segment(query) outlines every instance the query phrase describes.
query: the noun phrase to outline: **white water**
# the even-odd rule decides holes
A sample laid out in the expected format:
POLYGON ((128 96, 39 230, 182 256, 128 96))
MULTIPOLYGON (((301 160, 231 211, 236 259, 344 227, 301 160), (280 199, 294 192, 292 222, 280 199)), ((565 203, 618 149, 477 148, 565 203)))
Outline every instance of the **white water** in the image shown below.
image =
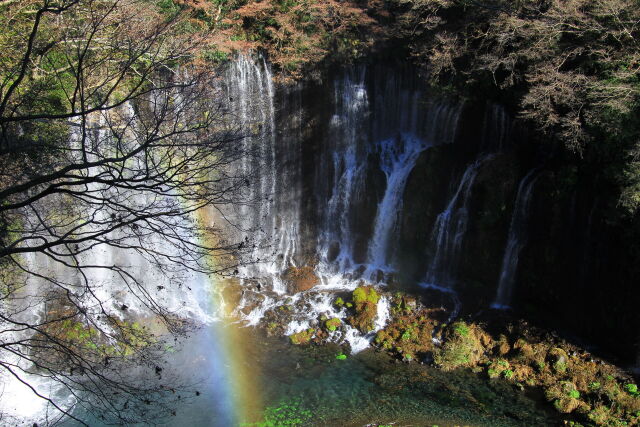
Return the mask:
MULTIPOLYGON (((394 261, 398 221, 402 208, 406 183, 420 156, 429 146, 451 143, 455 140, 462 108, 440 103, 424 104, 421 91, 406 89, 401 78, 392 73, 375 83, 376 98, 374 103, 370 102, 367 90, 366 69, 360 68, 346 75, 335 84, 334 101, 336 111, 331 120, 331 150, 330 157, 332 164, 333 178, 328 191, 329 198, 318 240, 317 251, 321 258, 317 271, 323 276, 341 275, 375 281, 379 280, 379 271, 387 273, 394 271, 394 261), (376 207, 376 214, 370 236, 363 236, 357 216, 366 192, 371 192, 369 177, 372 169, 377 169, 385 175, 385 190, 376 207), (356 239, 368 241, 365 258, 355 252, 356 239)), ((335 287, 341 279, 329 278, 322 283, 332 282, 335 287)), ((331 173, 320 168, 325 175, 331 173)))
MULTIPOLYGON (((415 90, 403 75, 383 72, 375 78, 372 86, 368 68, 360 67, 347 72, 333 84, 333 110, 327 125, 328 137, 319 149, 320 157, 315 163, 317 203, 318 226, 315 231, 317 262, 315 269, 319 282, 311 291, 288 298, 288 306, 295 308, 286 331, 290 334, 312 327, 321 315, 346 318, 346 312, 331 306, 332 292, 351 291, 361 284, 377 282, 382 277, 378 272, 393 273, 398 240, 398 228, 406 184, 419 158, 428 147, 455 142, 462 108, 438 102, 424 103, 422 92, 415 90), (367 235, 358 213, 371 189, 371 175, 385 176, 385 188, 372 208, 377 210, 367 235), (300 297, 305 299, 304 310, 295 306, 300 297), (374 102, 369 94, 373 89, 376 95, 374 102), (363 241, 367 243, 363 253, 363 241)), ((261 147, 262 156, 275 159, 258 170, 260 183, 269 180, 272 194, 261 199, 260 216, 253 215, 250 205, 238 214, 244 232, 237 240, 247 239, 257 243, 253 249, 251 259, 259 261, 241 269, 239 276, 245 279, 245 285, 254 287, 256 282, 268 284, 260 287, 261 297, 249 291, 243 297, 235 312, 248 325, 258 325, 267 312, 284 304, 284 294, 288 293, 280 275, 288 266, 295 266, 298 253, 304 245, 300 231, 301 208, 299 203, 287 203, 292 194, 303 196, 298 183, 289 178, 290 174, 301 173, 299 169, 292 172, 291 166, 298 158, 286 157, 292 146, 300 146, 299 140, 288 143, 275 118, 275 111, 285 110, 286 106, 274 106, 273 90, 267 63, 240 56, 227 75, 232 82, 228 89, 243 126, 251 126, 258 131, 250 136, 251 144, 261 147), (266 230, 275 230, 272 237, 266 230)), ((332 334, 332 341, 349 342, 354 352, 368 347, 372 334, 365 336, 345 324, 344 334, 332 334)), ((377 328, 381 328, 388 320, 388 301, 381 299, 377 328)), ((263 192, 267 185, 261 184, 260 190, 251 190, 251 194, 263 192)), ((303 197, 316 196, 308 193, 303 197)))
POLYGON ((390 270, 389 262, 390 242, 402 208, 402 201, 407 180, 419 156, 427 147, 425 142, 410 135, 403 135, 396 140, 385 140, 380 143, 380 149, 381 167, 386 176, 387 182, 385 193, 379 205, 374 225, 374 233, 369 245, 368 263, 370 269, 388 271, 390 270))
POLYGON ((469 165, 462 176, 458 185, 444 211, 438 215, 432 234, 432 246, 434 250, 434 254, 429 265, 424 282, 432 286, 453 289, 456 281, 455 273, 459 260, 462 245, 467 228, 469 214, 468 203, 472 188, 480 166, 492 156, 485 156, 469 165))
POLYGON ((234 124, 241 132, 246 152, 243 162, 243 172, 248 178, 244 201, 236 204, 232 211, 225 213, 237 229, 231 230, 229 240, 237 242, 245 252, 250 247, 243 260, 238 276, 247 280, 254 279, 268 282, 270 290, 283 295, 288 290, 279 275, 288 267, 297 265, 295 257, 298 252, 300 215, 300 183, 296 181, 295 161, 291 161, 298 153, 283 149, 279 155, 278 146, 284 142, 277 132, 276 122, 275 89, 270 66, 262 56, 255 60, 249 56, 239 55, 228 69, 225 81, 231 111, 235 117, 234 124))
POLYGON ((369 101, 364 82, 365 72, 363 68, 353 76, 347 74, 341 82, 334 87, 334 100, 336 111, 331 120, 331 136, 336 146, 331 156, 334 169, 331 195, 328 201, 324 224, 319 234, 318 243, 318 254, 325 265, 322 270, 337 272, 348 272, 357 265, 353 259, 353 239, 350 218, 355 199, 363 189, 366 152, 363 152, 364 124, 369 113, 369 101), (335 257, 330 256, 330 252, 336 245, 339 252, 335 257))
POLYGON ((507 242, 503 258, 501 271, 498 285, 496 298, 491 307, 501 309, 507 309, 511 303, 513 291, 520 253, 526 244, 527 237, 526 234, 531 201, 536 180, 538 176, 536 168, 527 174, 521 181, 519 185, 509 230, 507 242))
POLYGON ((510 117, 505 108, 497 104, 489 104, 486 109, 484 120, 482 141, 480 143, 483 152, 498 152, 503 150, 511 142, 512 124, 510 117))
MULTIPOLYGON (((112 325, 104 320, 103 311, 111 316, 128 321, 153 322, 158 311, 202 325, 212 323, 220 313, 211 305, 212 295, 206 275, 188 270, 174 262, 179 259, 185 265, 192 261, 184 251, 186 242, 196 239, 184 233, 190 229, 190 218, 175 217, 162 224, 157 224, 150 220, 138 223, 137 234, 121 230, 112 232, 103 237, 103 241, 115 244, 95 243, 89 248, 80 244, 75 249, 79 254, 74 257, 55 257, 55 251, 26 254, 17 260, 31 273, 25 276, 23 288, 15 293, 15 300, 2 305, 2 309, 22 311, 16 320, 37 324, 43 322, 49 310, 53 310, 51 292, 68 296, 86 309, 79 320, 100 328, 105 334, 105 340, 111 341, 112 325), (159 236, 153 228, 164 225, 169 228, 164 236, 159 236), (150 253, 138 248, 149 248, 150 253)), ((39 370, 25 358, 21 358, 5 350, 26 351, 17 344, 3 348, 0 360, 13 366, 13 371, 20 379, 5 369, 0 369, 0 412, 6 425, 54 423, 61 414, 44 399, 36 396, 22 381, 26 382, 41 395, 53 399, 64 411, 72 408, 77 401, 66 388, 45 371, 39 370)), ((118 193, 120 200, 138 210, 164 209, 169 212, 180 208, 173 198, 120 189, 118 193)), ((218 369, 225 363, 219 347, 210 343, 200 349, 208 360, 216 378, 223 378, 225 374, 218 369)), ((30 330, 18 331, 3 324, 0 341, 9 343, 28 338, 34 333, 30 330)), ((95 130, 89 133, 93 146, 112 143, 101 122, 97 120, 95 130)), ((96 222, 108 223, 112 207, 108 206, 85 213, 79 211, 78 215, 93 215, 96 222)), ((226 402, 228 391, 225 383, 220 383, 214 392, 217 401, 226 402)), ((86 189, 85 196, 113 189, 94 184, 86 189)), ((96 232, 89 226, 75 232, 80 235, 96 232)), ((133 120, 133 110, 128 104, 123 115, 133 120)), ((84 377, 72 376, 66 382, 85 381, 84 377)), ((101 170, 88 170, 87 175, 99 175, 101 170)), ((75 144, 77 135, 72 132, 71 145, 75 144)), ((136 366, 131 368, 136 374, 141 373, 136 366)))
POLYGON ((346 310, 333 305, 334 295, 328 292, 317 293, 299 294, 293 297, 293 304, 289 306, 295 310, 291 315, 295 318, 288 323, 284 334, 288 336, 312 328, 317 328, 321 326, 317 320, 324 316, 328 319, 337 318, 343 320, 340 329, 330 333, 330 341, 341 344, 348 343, 352 353, 357 353, 369 347, 377 332, 385 327, 390 318, 390 302, 386 296, 382 296, 377 304, 373 330, 365 335, 345 322, 349 314, 346 310), (295 303, 299 301, 304 302, 303 309, 299 308, 295 303))

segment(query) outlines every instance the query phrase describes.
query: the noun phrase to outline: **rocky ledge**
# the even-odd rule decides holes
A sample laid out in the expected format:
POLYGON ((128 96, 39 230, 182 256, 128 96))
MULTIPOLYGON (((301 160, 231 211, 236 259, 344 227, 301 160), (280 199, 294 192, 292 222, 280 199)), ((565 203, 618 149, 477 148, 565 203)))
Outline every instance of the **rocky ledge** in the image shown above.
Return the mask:
POLYGON ((338 342, 343 348, 337 357, 345 358, 350 351, 358 351, 346 337, 357 333, 378 351, 387 353, 399 362, 429 364, 447 372, 456 371, 468 371, 489 381, 505 381, 517 390, 536 394, 555 408, 565 425, 578 426, 632 426, 640 423, 640 392, 632 377, 625 371, 599 358, 553 333, 532 326, 522 320, 505 316, 449 320, 451 312, 441 307, 428 307, 415 297, 399 292, 391 293, 363 284, 351 292, 334 293, 309 291, 289 297, 286 302, 267 311, 259 324, 271 335, 287 335, 292 345, 319 345, 338 342), (294 319, 302 312, 317 314, 317 318, 308 318, 305 324, 294 319), (330 299, 330 307, 318 307, 318 302, 330 299), (386 313, 381 313, 380 306, 384 300, 386 313), (381 315, 386 317, 381 327, 381 315), (298 324, 299 328, 292 328, 291 324, 298 324))

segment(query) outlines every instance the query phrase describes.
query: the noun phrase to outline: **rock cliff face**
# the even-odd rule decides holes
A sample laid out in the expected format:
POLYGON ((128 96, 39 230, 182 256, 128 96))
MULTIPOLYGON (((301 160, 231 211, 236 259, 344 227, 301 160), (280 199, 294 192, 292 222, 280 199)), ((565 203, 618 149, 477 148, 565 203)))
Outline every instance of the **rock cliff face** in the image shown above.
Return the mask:
MULTIPOLYGON (((631 285, 635 272, 623 266, 632 265, 633 254, 626 254, 619 240, 624 230, 609 227, 602 192, 586 169, 533 139, 511 119, 506 109, 488 102, 459 102, 431 93, 411 67, 403 64, 384 67, 363 65, 326 72, 323 83, 309 82, 274 88, 274 94, 267 93, 267 83, 246 82, 238 87, 264 88, 251 93, 237 94, 255 114, 274 124, 251 142, 259 145, 270 144, 269 161, 255 171, 259 182, 274 186, 272 194, 267 190, 261 218, 255 218, 243 228, 249 230, 271 225, 273 232, 263 229, 250 237, 257 241, 255 258, 274 260, 275 271, 293 267, 314 269, 320 283, 327 284, 331 275, 387 283, 392 288, 408 289, 420 295, 424 286, 457 293, 463 312, 473 313, 493 307, 508 307, 630 359, 634 352, 637 324, 634 306, 637 294, 631 285), (628 327, 623 332, 614 319, 622 319, 628 327), (272 95, 271 101, 259 100, 272 95)), ((242 74, 247 79, 261 79, 269 73, 259 71, 267 64, 259 61, 255 72, 242 74)), ((251 272, 252 277, 273 273, 269 270, 251 272)), ((273 290, 280 293, 288 287, 273 283, 273 290)))

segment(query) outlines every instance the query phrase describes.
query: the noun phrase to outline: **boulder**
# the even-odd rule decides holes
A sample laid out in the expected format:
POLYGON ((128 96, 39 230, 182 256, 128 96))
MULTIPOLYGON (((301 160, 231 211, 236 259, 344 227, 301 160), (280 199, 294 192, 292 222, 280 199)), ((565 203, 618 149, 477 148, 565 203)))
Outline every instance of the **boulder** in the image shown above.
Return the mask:
POLYGON ((283 273, 282 278, 287 286, 288 293, 293 294, 309 290, 319 283, 320 281, 318 277, 315 273, 314 268, 310 266, 294 267, 292 266, 283 273))

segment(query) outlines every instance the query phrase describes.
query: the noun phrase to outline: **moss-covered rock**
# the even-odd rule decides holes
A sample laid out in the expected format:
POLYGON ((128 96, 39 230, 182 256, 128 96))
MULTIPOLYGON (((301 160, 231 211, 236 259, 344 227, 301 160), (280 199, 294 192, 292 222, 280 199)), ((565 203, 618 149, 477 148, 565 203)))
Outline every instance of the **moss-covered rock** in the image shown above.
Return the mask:
POLYGON ((367 285, 365 286, 361 286, 355 289, 352 294, 353 306, 355 313, 347 319, 350 324, 362 332, 367 333, 374 329, 377 312, 377 304, 380 298, 379 294, 377 292, 372 286, 367 285))
POLYGON ((342 322, 339 318, 330 318, 332 319, 327 319, 324 324, 326 329, 331 332, 335 331, 341 326, 342 322))
POLYGON ((316 330, 312 328, 307 329, 294 334, 290 335, 290 339, 292 344, 299 345, 308 344, 315 335, 316 330))
POLYGON ((371 286, 360 286, 354 290, 352 295, 353 301, 356 306, 356 310, 362 310, 365 306, 370 304, 377 305, 380 297, 375 289, 371 286))
POLYGON ((466 323, 462 321, 458 321, 449 326, 445 334, 445 341, 443 345, 434 351, 434 360, 436 364, 446 371, 462 367, 470 367, 476 365, 480 360, 484 352, 480 339, 482 332, 476 325, 466 323))
POLYGON ((384 329, 378 331, 374 342, 377 346, 394 354, 406 361, 421 359, 433 350, 433 333, 436 323, 437 314, 432 310, 417 306, 417 301, 397 294, 393 299, 393 304, 391 310, 393 318, 384 329))
POLYGON ((566 352, 562 348, 555 347, 550 350, 548 355, 549 361, 554 372, 559 374, 563 374, 566 372, 569 361, 569 358, 566 352))

